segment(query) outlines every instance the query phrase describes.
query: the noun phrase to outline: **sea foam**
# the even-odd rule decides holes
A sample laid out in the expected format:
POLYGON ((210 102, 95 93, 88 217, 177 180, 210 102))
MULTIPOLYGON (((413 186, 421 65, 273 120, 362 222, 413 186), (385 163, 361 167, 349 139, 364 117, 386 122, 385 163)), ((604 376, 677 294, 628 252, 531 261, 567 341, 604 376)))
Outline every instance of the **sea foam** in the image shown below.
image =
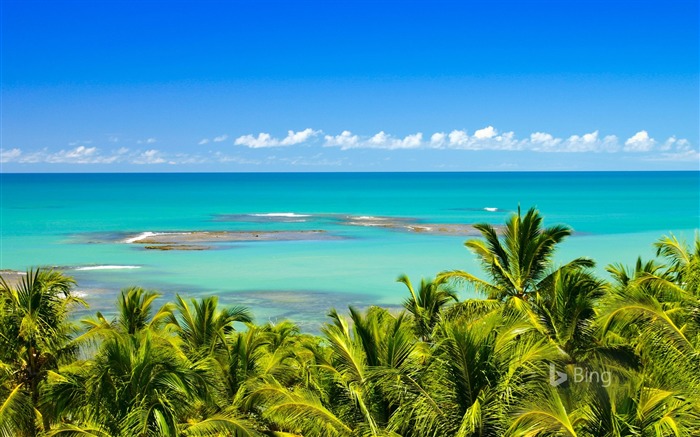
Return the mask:
POLYGON ((150 237, 166 235, 184 235, 191 234, 191 232, 155 232, 147 231, 141 233, 136 236, 122 240, 125 243, 135 243, 150 237))
POLYGON ((87 266, 75 267, 74 270, 82 271, 97 270, 109 270, 132 269, 138 269, 142 266, 126 265, 96 265, 94 266, 87 266))
POLYGON ((159 233, 151 232, 142 232, 142 233, 134 237, 133 237, 123 240, 126 243, 133 243, 149 237, 159 235, 159 233))

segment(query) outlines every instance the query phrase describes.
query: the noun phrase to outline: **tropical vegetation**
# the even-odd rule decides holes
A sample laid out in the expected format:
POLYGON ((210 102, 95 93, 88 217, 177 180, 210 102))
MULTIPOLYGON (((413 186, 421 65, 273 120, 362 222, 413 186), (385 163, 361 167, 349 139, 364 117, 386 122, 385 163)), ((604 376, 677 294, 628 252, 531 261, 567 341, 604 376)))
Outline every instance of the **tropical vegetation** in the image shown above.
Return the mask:
POLYGON ((120 291, 113 318, 99 313, 78 322, 71 311, 86 305, 74 292, 75 282, 63 273, 48 269, 31 270, 15 285, 0 279, 0 437, 19 436, 416 436, 700 436, 700 237, 691 248, 670 234, 655 243, 657 258, 607 266, 606 279, 594 273, 594 260, 580 257, 558 265, 553 259, 557 248, 573 231, 565 226, 544 226, 542 214, 532 209, 513 214, 502 227, 475 225, 483 237, 465 242, 483 266, 483 272, 445 271, 415 286, 406 275, 397 279, 408 288, 402 310, 350 307, 347 312, 331 309, 319 335, 304 333, 291 321, 256 325, 247 308, 221 306, 216 297, 193 299, 177 296, 174 302, 161 303, 161 294, 134 286, 120 291), (459 291, 477 291, 479 298, 459 300, 459 291))

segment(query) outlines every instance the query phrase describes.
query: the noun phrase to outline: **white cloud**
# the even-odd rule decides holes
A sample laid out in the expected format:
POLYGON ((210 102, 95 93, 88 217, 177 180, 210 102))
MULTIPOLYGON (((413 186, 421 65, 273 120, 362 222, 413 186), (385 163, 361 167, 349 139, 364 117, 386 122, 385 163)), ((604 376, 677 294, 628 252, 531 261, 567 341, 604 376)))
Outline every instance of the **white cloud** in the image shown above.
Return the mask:
POLYGON ((597 131, 581 135, 572 135, 564 140, 558 138, 554 138, 549 134, 540 133, 534 142, 531 134, 530 143, 531 149, 535 151, 550 152, 584 153, 589 152, 597 153, 604 152, 615 152, 619 150, 619 139, 614 135, 610 135, 600 138, 599 131, 597 131))
MULTIPOLYGON (((589 133, 558 137, 546 132, 536 131, 521 139, 516 138, 514 132, 500 132, 490 125, 469 135, 466 130, 454 130, 450 132, 435 132, 427 138, 420 132, 400 137, 381 131, 371 136, 359 136, 346 129, 337 135, 324 135, 322 142, 314 139, 323 132, 309 128, 299 131, 289 131, 285 137, 276 138, 268 133, 261 133, 256 136, 248 135, 237 138, 233 143, 251 148, 287 147, 299 144, 313 144, 339 148, 343 150, 358 148, 386 150, 429 149, 516 151, 527 151, 535 153, 618 153, 639 154, 637 160, 690 162, 698 160, 698 148, 686 139, 672 136, 661 142, 656 142, 644 129, 623 142, 614 135, 602 136, 598 130, 589 133)), ((166 163, 174 165, 212 163, 261 164, 265 159, 255 160, 244 152, 237 155, 229 156, 212 150, 188 153, 168 152, 155 149, 141 150, 123 147, 106 151, 83 143, 67 149, 52 151, 47 148, 31 151, 18 148, 0 149, 0 162, 27 164, 36 163, 59 164, 162 164, 166 163)), ((332 165, 337 162, 332 157, 318 156, 290 158, 290 153, 285 156, 267 158, 277 162, 283 162, 293 165, 332 165)), ((224 141, 229 137, 224 134, 213 139, 203 138, 199 144, 224 141)), ((155 138, 150 138, 140 143, 156 143, 155 138)), ((348 166, 353 164, 349 161, 343 164, 348 166)), ((315 150, 310 147, 303 150, 315 150)))
POLYGON ((422 139, 423 133, 415 133, 417 134, 408 135, 402 140, 398 143, 401 148, 419 148, 422 144, 422 139))
POLYGON ((22 155, 22 150, 18 148, 14 148, 9 150, 0 149, 0 163, 4 163, 17 161, 22 155))
POLYGON ((313 137, 320 134, 322 131, 318 131, 308 128, 302 131, 296 132, 289 130, 287 137, 282 140, 280 144, 285 146, 289 145, 293 145, 303 143, 307 141, 313 137))
POLYGON ((42 149, 42 150, 29 153, 24 153, 13 162, 22 163, 28 163, 30 164, 44 162, 46 161, 46 157, 49 153, 47 149, 42 149))
POLYGON ((210 141, 209 139, 205 138, 204 138, 198 142, 198 145, 204 145, 209 143, 210 141))
POLYGON ((492 127, 494 126, 488 126, 488 127, 475 131, 474 136, 474 138, 478 140, 485 139, 489 139, 494 137, 497 135, 497 131, 492 127))
POLYGON ((646 156, 642 159, 649 161, 664 161, 687 162, 700 162, 700 152, 694 148, 688 140, 684 138, 677 139, 675 136, 670 136, 663 144, 658 147, 658 150, 663 153, 646 156))
POLYGON ((45 148, 31 153, 24 153, 18 148, 7 150, 0 150, 0 162, 13 162, 23 164, 43 163, 52 164, 109 164, 120 163, 143 164, 158 164, 167 162, 171 164, 197 164, 211 161, 212 157, 182 153, 168 154, 154 149, 143 151, 130 151, 127 147, 122 147, 109 153, 103 153, 96 147, 79 146, 72 149, 52 152, 45 148))
POLYGON ((420 148, 423 144, 422 139, 424 134, 420 133, 411 134, 403 138, 396 138, 382 131, 362 142, 357 136, 353 136, 349 131, 344 131, 341 135, 333 137, 331 136, 326 136, 326 146, 339 146, 344 150, 352 148, 371 148, 391 150, 402 149, 413 149, 420 148))
POLYGON ((615 152, 619 151, 620 147, 618 137, 614 135, 605 136, 601 145, 602 151, 607 152, 615 152))
POLYGON ((598 137, 599 133, 597 130, 593 132, 585 134, 581 136, 577 135, 571 135, 565 142, 565 146, 562 151, 571 152, 593 152, 598 150, 598 137))
POLYGON ((241 145, 246 146, 250 148, 256 148, 273 147, 279 145, 279 141, 272 138, 270 134, 266 133, 260 133, 256 138, 252 135, 245 135, 238 138, 234 141, 234 145, 241 145))
POLYGON ((431 135, 430 142, 431 147, 436 148, 440 148, 444 146, 447 135, 443 132, 439 132, 431 135))
POLYGON ((522 143, 516 140, 514 132, 506 132, 499 134, 494 129, 493 136, 487 137, 483 135, 491 135, 491 132, 483 133, 481 138, 474 136, 472 139, 472 148, 475 150, 519 150, 523 148, 522 143))
POLYGON ((516 140, 513 132, 506 132, 500 135, 497 130, 491 126, 475 131, 474 136, 469 136, 466 130, 453 130, 448 136, 449 140, 447 148, 467 150, 517 150, 521 148, 521 144, 516 140))
POLYGON ((271 147, 288 146, 306 142, 315 136, 320 134, 322 131, 318 131, 309 128, 297 132, 290 130, 287 136, 281 140, 273 137, 268 133, 259 133, 257 137, 250 135, 245 135, 237 138, 234 142, 235 145, 242 145, 251 148, 260 148, 271 147))
POLYGON ((357 135, 353 135, 350 131, 344 130, 340 135, 334 136, 327 135, 324 137, 325 141, 324 146, 329 147, 339 147, 343 150, 349 149, 357 146, 359 142, 359 138, 357 135))
MULTIPOLYGON (((91 147, 80 146, 69 150, 64 150, 54 153, 48 153, 44 154, 42 162, 52 163, 83 164, 109 164, 117 161, 118 157, 112 155, 102 156, 96 147, 91 147)), ((36 160, 40 156, 36 156, 31 158, 36 160)))
POLYGON ((94 155, 98 148, 92 147, 88 148, 84 146, 79 146, 74 149, 68 151, 64 154, 70 158, 77 158, 94 155))
POLYGON ((561 143, 563 139, 553 137, 551 134, 542 132, 535 132, 530 135, 530 140, 529 140, 532 150, 537 151, 551 151, 561 143))
POLYGON ((369 143, 376 146, 381 148, 382 147, 386 145, 390 137, 383 131, 380 131, 380 132, 376 134, 368 140, 368 144, 369 143))
POLYGON ((161 152, 155 149, 151 149, 141 153, 132 159, 131 163, 136 164, 160 164, 166 162, 161 152))
MULTIPOLYGON (((335 146, 345 150, 355 148, 372 148, 389 150, 427 148, 439 149, 441 148, 467 150, 498 150, 505 151, 526 150, 538 152, 599 153, 605 152, 610 153, 621 151, 621 146, 618 137, 614 135, 601 136, 598 130, 589 133, 572 135, 565 139, 557 137, 545 132, 534 132, 524 139, 518 139, 513 131, 501 133, 491 125, 475 131, 473 135, 469 135, 466 130, 453 130, 448 134, 444 132, 436 132, 431 135, 428 141, 423 142, 423 133, 409 135, 403 138, 397 138, 386 132, 382 131, 370 137, 361 138, 347 130, 336 136, 326 135, 324 146, 335 146)), ((686 140, 674 140, 676 146, 680 144, 688 144, 686 140)), ((250 140, 261 141, 261 138, 251 138, 250 140)), ((270 138, 264 138, 265 142, 270 138)), ((637 140, 641 139, 638 134, 637 140)))
POLYGON ((687 151, 692 149, 690 142, 686 139, 682 138, 678 140, 675 136, 671 136, 657 149, 660 151, 668 151, 672 149, 679 151, 687 151))
POLYGON ((657 149, 660 151, 666 151, 670 150, 677 141, 677 140, 675 136, 671 136, 657 149))
POLYGON ((651 151, 656 143, 654 139, 649 137, 647 131, 643 130, 638 132, 634 135, 625 141, 624 151, 633 152, 646 152, 651 151))
POLYGON ((681 151, 690 150, 691 146, 690 142, 686 139, 680 139, 676 141, 676 149, 681 151))
POLYGON ((102 155, 96 147, 79 146, 68 150, 61 150, 57 152, 51 152, 46 148, 36 151, 28 153, 23 153, 20 149, 16 148, 9 150, 4 150, 0 151, 0 162, 33 163, 68 164, 110 164, 118 161, 122 158, 118 154, 102 155))
POLYGON ((449 139, 449 146, 461 146, 467 144, 468 140, 469 140, 469 136, 466 131, 462 130, 454 130, 448 135, 449 139))
POLYGON ((498 146, 497 149, 502 150, 518 150, 522 149, 522 144, 516 140, 514 132, 510 131, 511 132, 505 132, 501 134, 496 136, 488 141, 487 144, 495 144, 498 146))

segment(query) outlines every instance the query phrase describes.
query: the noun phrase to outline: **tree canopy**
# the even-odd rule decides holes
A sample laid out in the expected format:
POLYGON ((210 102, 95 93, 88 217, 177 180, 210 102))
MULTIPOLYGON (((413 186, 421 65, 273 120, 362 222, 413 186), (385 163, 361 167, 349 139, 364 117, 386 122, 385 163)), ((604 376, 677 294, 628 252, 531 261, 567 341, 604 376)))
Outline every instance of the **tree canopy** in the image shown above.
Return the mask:
POLYGON ((534 208, 523 214, 519 210, 500 228, 485 223, 476 226, 483 236, 465 242, 481 263, 484 272, 446 271, 422 280, 417 288, 405 274, 397 279, 408 288, 402 310, 370 306, 339 311, 329 308, 328 321, 317 335, 305 333, 292 321, 256 325, 247 308, 221 306, 215 296, 195 300, 176 295, 175 302, 163 302, 160 293, 133 286, 120 291, 112 320, 99 313, 78 323, 71 315, 73 307, 86 305, 73 292, 74 281, 59 270, 32 269, 15 285, 0 279, 0 436, 92 436, 96 437, 205 436, 481 436, 696 436, 700 427, 700 237, 690 246, 670 234, 656 241, 657 259, 607 266, 609 277, 600 277, 593 272, 594 261, 584 257, 556 265, 554 251, 573 231, 565 226, 544 227, 542 215, 534 208), (467 289, 482 293, 482 297, 462 300, 459 293, 467 289))

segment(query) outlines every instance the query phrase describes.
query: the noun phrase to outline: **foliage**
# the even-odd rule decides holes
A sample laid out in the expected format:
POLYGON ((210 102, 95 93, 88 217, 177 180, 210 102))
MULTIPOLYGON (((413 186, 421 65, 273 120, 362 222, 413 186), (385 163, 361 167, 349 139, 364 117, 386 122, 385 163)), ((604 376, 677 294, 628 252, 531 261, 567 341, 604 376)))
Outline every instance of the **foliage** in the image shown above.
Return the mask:
POLYGON ((443 272, 415 288, 406 275, 398 279, 409 291, 401 312, 376 307, 350 308, 346 316, 332 308, 319 336, 304 333, 292 322, 255 325, 247 308, 220 306, 217 298, 187 299, 177 296, 174 303, 159 304, 160 294, 132 286, 121 291, 113 320, 99 314, 82 321, 82 331, 70 320, 71 307, 84 304, 72 294, 73 280, 58 271, 33 269, 15 285, 0 280, 0 437, 11 436, 403 436, 407 437, 440 436, 694 436, 700 425, 700 237, 690 246, 671 235, 656 242, 657 260, 607 266, 609 281, 593 274, 593 261, 581 257, 560 266, 553 262, 557 246, 573 231, 565 226, 544 227, 540 213, 532 208, 523 215, 519 210, 500 228, 486 224, 475 225, 483 237, 465 243, 483 265, 485 277, 466 271, 443 272), (484 299, 458 300, 458 292, 466 288, 484 293, 484 299))

